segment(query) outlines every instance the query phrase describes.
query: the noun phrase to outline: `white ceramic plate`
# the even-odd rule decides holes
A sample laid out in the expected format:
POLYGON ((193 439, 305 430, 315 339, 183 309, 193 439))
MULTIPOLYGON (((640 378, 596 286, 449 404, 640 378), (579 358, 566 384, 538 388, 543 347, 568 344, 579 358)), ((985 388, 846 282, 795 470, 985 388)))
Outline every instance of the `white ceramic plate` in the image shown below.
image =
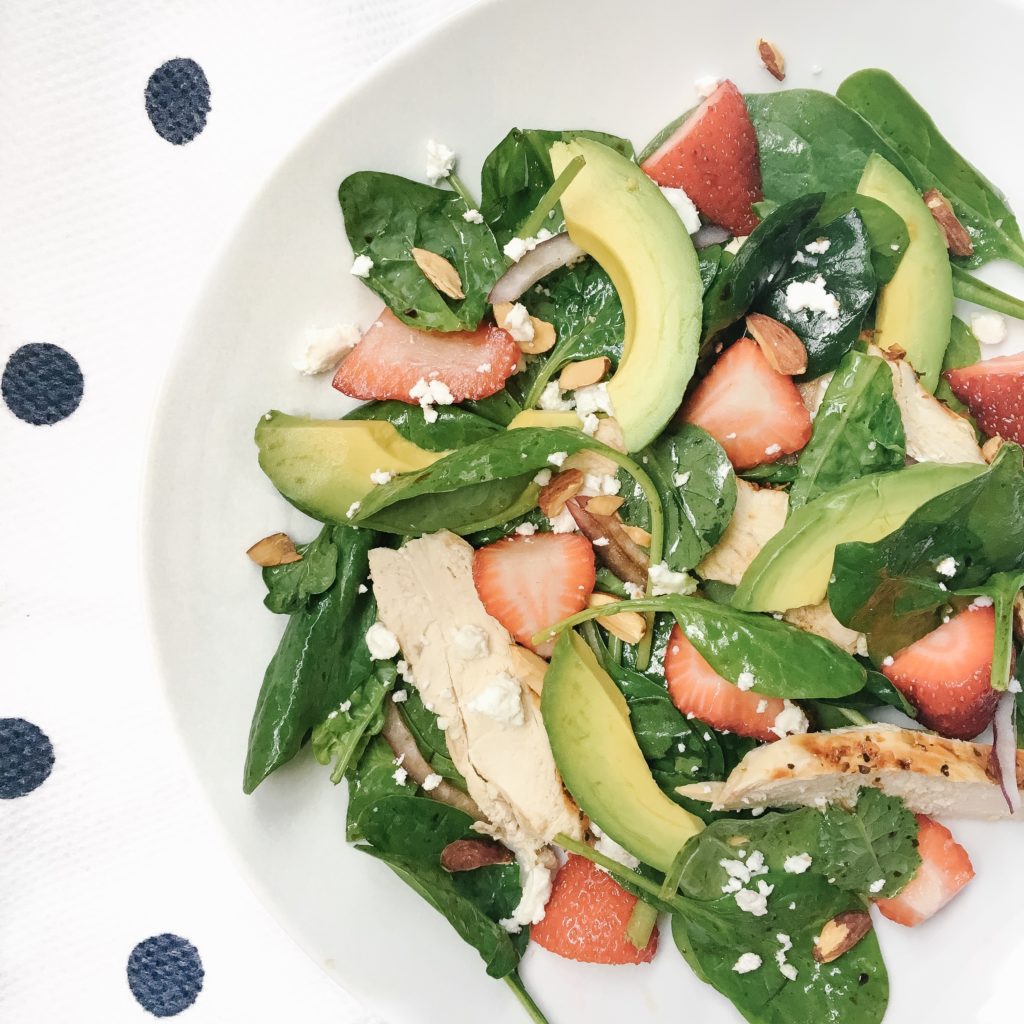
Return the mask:
MULTIPOLYGON (((746 91, 776 88, 754 53, 759 34, 774 40, 788 60, 788 85, 834 89, 846 74, 865 65, 889 68, 923 101, 955 144, 1024 205, 1024 136, 1018 129, 1024 74, 1018 43, 1024 36, 1024 10, 990 0, 913 5, 877 0, 844 5, 783 0, 694 4, 671 0, 520 0, 478 6, 394 58, 345 99, 287 160, 253 205, 216 270, 191 323, 166 390, 153 447, 146 521, 150 601, 171 704, 200 776, 256 890, 299 943, 341 983, 395 1024, 476 1022, 484 1011, 492 1024, 521 1024, 525 1017, 506 987, 487 978, 478 957, 437 914, 378 863, 344 846, 344 795, 306 753, 266 782, 253 797, 243 797, 240 782, 250 715, 263 673, 285 622, 261 608, 262 584, 243 552, 254 539, 281 528, 305 540, 317 527, 279 498, 257 467, 251 431, 267 408, 327 416, 344 413, 347 403, 323 378, 301 378, 290 366, 299 335, 307 326, 369 319, 380 304, 348 271, 351 261, 335 193, 342 177, 368 167, 422 178, 426 138, 440 138, 458 150, 464 179, 472 182, 486 152, 512 127, 596 128, 631 137, 638 146, 695 100, 692 82, 699 75, 730 76, 746 91)), ((893 983, 888 1021, 998 1021, 1015 1004, 1024 940, 1021 936, 1020 837, 1014 826, 955 825, 975 862, 979 877, 940 918, 912 932, 882 921, 879 929, 893 983)), ((535 948, 526 957, 523 974, 553 1024, 694 1021, 722 1024, 740 1019, 730 1004, 694 977, 663 935, 663 949, 652 968, 613 968, 570 964, 535 948)), ((1024 293, 1024 273, 1010 269, 1002 278, 1024 293)))

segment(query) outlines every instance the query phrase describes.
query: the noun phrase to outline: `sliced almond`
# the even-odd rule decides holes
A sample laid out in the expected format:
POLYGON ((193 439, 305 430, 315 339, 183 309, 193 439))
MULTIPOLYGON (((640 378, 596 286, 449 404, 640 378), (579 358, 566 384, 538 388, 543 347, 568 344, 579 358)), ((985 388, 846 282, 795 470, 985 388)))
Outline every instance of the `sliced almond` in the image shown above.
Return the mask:
POLYGON ((548 663, 538 655, 528 649, 513 643, 510 648, 510 655, 514 664, 514 675, 524 683, 536 694, 540 696, 543 686, 544 677, 548 668, 548 663))
POLYGON ((995 435, 987 440, 982 446, 981 451, 984 458, 987 463, 993 462, 997 453, 1005 443, 1004 439, 1000 435, 995 435))
POLYGON ((461 299, 465 298, 460 277, 455 267, 444 257, 425 249, 412 247, 411 254, 418 267, 438 291, 453 299, 461 299))
POLYGON ((751 313, 746 316, 746 325, 748 331, 760 348, 770 366, 778 372, 791 376, 806 372, 808 360, 807 351, 800 339, 791 328, 766 315, 758 313, 751 313))
POLYGON ((924 201, 936 223, 944 235, 948 251, 955 256, 971 256, 975 253, 971 236, 958 219, 948 199, 937 189, 930 189, 923 194, 924 201))
POLYGON ((297 551, 294 543, 287 534, 280 532, 268 536, 258 541, 247 550, 246 554, 258 565, 265 567, 270 567, 293 563, 301 560, 301 556, 297 551))
MULTIPOLYGON (((607 616, 598 616, 596 621, 613 635, 629 644, 638 644, 646 632, 646 621, 641 613, 631 612, 621 612, 607 616)), ((613 595, 601 592, 593 592, 588 599, 588 607, 595 608, 614 603, 618 603, 623 600, 613 595)))
POLYGON ((812 954, 814 960, 820 963, 830 963, 854 947, 872 928, 871 916, 865 911, 853 910, 841 913, 826 923, 814 944, 812 954))
POLYGON ((620 423, 615 417, 607 416, 600 420, 594 435, 595 439, 618 452, 626 453, 627 449, 625 444, 624 435, 620 423))
MULTIPOLYGON (((515 339, 518 346, 523 353, 529 355, 541 354, 550 350, 556 342, 556 334, 553 325, 531 315, 530 319, 533 325, 534 331, 532 339, 528 340, 515 339)), ((508 317, 515 304, 510 302, 492 304, 492 309, 496 324, 504 330, 508 330, 506 323, 508 317)))
POLYGON ((566 502, 577 495, 582 489, 584 482, 584 474, 577 469, 568 469, 559 473, 541 490, 538 500, 538 504, 541 511, 550 518, 554 518, 564 510, 566 502))
POLYGON ((611 362, 609 358, 602 356, 567 364, 561 372, 559 379, 559 385, 562 390, 573 390, 600 382, 610 370, 611 362))
POLYGON ((646 530, 640 527, 631 525, 624 524, 622 528, 624 533, 635 543, 642 547, 649 547, 653 536, 646 530))
POLYGON ((588 511, 594 515, 604 516, 613 515, 624 504, 624 498, 617 495, 598 495, 600 496, 591 497, 587 506, 588 511))
POLYGON ((764 66, 774 78, 781 82, 785 79, 785 59, 775 44, 763 38, 759 38, 757 44, 758 53, 764 66))
MULTIPOLYGON (((564 465, 564 469, 573 468, 581 470, 585 474, 590 474, 600 476, 615 475, 619 468, 617 464, 595 450, 583 449, 569 456, 564 465)), ((595 435, 596 439, 600 432, 600 425, 595 435)), ((608 420, 600 420, 601 425, 608 420)))
POLYGON ((507 847, 493 840, 479 839, 459 839, 448 844, 442 851, 440 861, 443 868, 450 873, 472 870, 486 866, 511 863, 514 859, 512 852, 507 847))

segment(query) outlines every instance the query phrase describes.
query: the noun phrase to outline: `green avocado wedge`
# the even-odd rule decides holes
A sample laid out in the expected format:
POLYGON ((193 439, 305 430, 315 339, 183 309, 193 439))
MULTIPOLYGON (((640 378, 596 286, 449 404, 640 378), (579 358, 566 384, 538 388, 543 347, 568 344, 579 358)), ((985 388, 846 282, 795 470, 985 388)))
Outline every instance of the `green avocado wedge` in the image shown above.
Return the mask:
POLYGON ((585 642, 570 629, 561 634, 544 681, 541 709, 555 761, 566 787, 585 813, 609 836, 643 862, 667 874, 684 843, 703 829, 704 823, 668 798, 656 784, 631 728, 627 702, 585 642))
POLYGON ((825 599, 837 545, 852 541, 875 542, 902 526, 909 516, 928 500, 987 471, 986 465, 922 463, 900 470, 863 477, 837 488, 792 512, 782 530, 770 540, 750 565, 732 599, 733 607, 748 611, 783 612, 792 608, 816 604, 825 599))

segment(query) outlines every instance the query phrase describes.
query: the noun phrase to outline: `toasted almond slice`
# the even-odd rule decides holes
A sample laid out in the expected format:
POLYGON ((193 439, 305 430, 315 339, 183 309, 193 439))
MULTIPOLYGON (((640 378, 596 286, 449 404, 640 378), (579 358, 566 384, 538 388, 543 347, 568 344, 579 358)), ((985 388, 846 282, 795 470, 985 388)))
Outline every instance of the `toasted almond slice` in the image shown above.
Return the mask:
POLYGON ((538 504, 542 512, 550 518, 554 518, 564 510, 566 502, 581 491, 584 483, 584 475, 579 469, 567 469, 559 473, 541 490, 538 500, 538 504))
POLYGON ((856 945, 872 928, 871 918, 867 911, 852 910, 841 913, 826 923, 814 943, 812 953, 813 959, 819 963, 831 963, 856 945))
POLYGON ((624 504, 624 498, 617 495, 601 495, 590 498, 587 508, 590 513, 594 515, 606 516, 614 514, 624 504))
POLYGON ((758 52, 764 66, 774 78, 781 82, 785 79, 785 59, 775 44, 763 38, 759 38, 757 44, 758 52))
POLYGON ((758 313, 749 313, 746 318, 746 326, 748 331, 760 348, 770 366, 778 372, 791 376, 806 372, 808 359, 805 346, 791 328, 766 315, 758 313))
POLYGON ((987 440, 981 448, 982 455, 987 463, 991 463, 1000 449, 1005 443, 1004 439, 999 435, 995 435, 987 440))
POLYGON ((948 250, 952 254, 958 256, 970 256, 974 254, 973 242, 969 233, 957 217, 948 199, 937 189, 932 188, 923 194, 924 201, 936 223, 944 235, 948 250))
MULTIPOLYGON (((597 622, 615 636, 629 644, 638 644, 646 632, 646 621, 642 614, 630 611, 617 613, 609 616, 597 616, 597 622)), ((619 602, 621 599, 613 595, 601 592, 593 592, 588 599, 588 607, 593 608, 619 602)))
POLYGON ((280 532, 268 536, 257 542, 248 549, 246 553, 256 564, 265 567, 270 567, 297 562, 301 560, 301 556, 297 551, 294 543, 287 534, 280 532))
MULTIPOLYGON (((597 451, 589 449, 583 449, 570 455, 562 467, 580 469, 585 474, 589 474, 601 476, 613 475, 618 472, 618 465, 597 451)), ((600 425, 595 436, 596 438, 600 432, 600 425)), ((600 420, 601 424, 608 420, 600 420)))
POLYGON ((623 432, 619 422, 615 417, 607 416, 600 419, 594 435, 595 439, 615 450, 623 453, 627 452, 623 432))
POLYGON ((561 372, 559 379, 559 385, 562 390, 573 390, 600 382, 610 370, 611 360, 605 356, 601 356, 577 362, 567 364, 561 372))
POLYGON ((460 277, 454 266, 445 258, 428 250, 415 247, 411 249, 412 257, 423 273, 435 288, 443 294, 453 299, 461 299, 465 298, 460 277))
POLYGON ((623 524, 623 530, 628 537, 635 543, 642 547, 649 547, 653 536, 646 530, 640 527, 626 524, 623 524))
POLYGON ((548 668, 548 663, 538 655, 531 651, 513 643, 510 648, 510 653, 515 666, 514 674, 536 694, 540 696, 542 691, 544 677, 548 668))
POLYGON ((527 342, 517 342, 522 352, 529 355, 541 354, 547 352, 556 344, 556 332, 552 324, 535 317, 531 317, 534 327, 534 338, 527 342))

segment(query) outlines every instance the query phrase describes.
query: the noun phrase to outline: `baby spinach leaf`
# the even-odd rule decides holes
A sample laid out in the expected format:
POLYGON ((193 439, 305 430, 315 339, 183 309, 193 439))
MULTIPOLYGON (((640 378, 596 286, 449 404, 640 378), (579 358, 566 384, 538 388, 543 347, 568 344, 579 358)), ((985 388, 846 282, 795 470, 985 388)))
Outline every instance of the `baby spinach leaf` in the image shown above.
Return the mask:
POLYGON ((808 352, 808 364, 803 379, 813 379, 835 368, 841 358, 855 343, 867 312, 875 300, 876 284, 871 248, 866 229, 858 211, 852 209, 841 217, 821 227, 813 227, 799 237, 789 263, 774 279, 755 304, 756 308, 791 328, 800 338, 808 352), (790 308, 788 290, 804 282, 813 282, 819 277, 824 280, 826 290, 838 300, 838 314, 832 317, 825 311, 808 308, 790 308), (826 252, 818 253, 809 251, 807 245, 819 239, 829 244, 826 252))
POLYGON ((820 730, 845 727, 853 724, 860 725, 870 724, 862 712, 883 706, 893 707, 912 719, 917 717, 917 710, 906 698, 885 676, 869 668, 865 685, 861 691, 843 698, 818 700, 802 704, 805 710, 813 713, 812 720, 820 730))
POLYGON ((466 781, 456 767, 450 756, 444 732, 438 727, 436 714, 426 708, 416 687, 407 687, 407 700, 398 704, 400 716, 412 734, 421 753, 435 771, 465 791, 466 781))
POLYGON ((329 525, 323 528, 317 538, 307 544, 298 546, 297 550, 302 557, 300 561, 264 568, 261 573, 268 591, 263 604, 274 613, 290 614, 305 607, 311 597, 321 594, 329 588, 335 579, 338 555, 334 540, 333 527, 329 525))
POLYGON ((950 340, 945 353, 939 382, 934 395, 962 415, 969 415, 967 408, 953 393, 945 376, 946 371, 972 365, 980 361, 981 356, 979 343, 965 323, 957 317, 952 318, 950 340))
POLYGON ((372 660, 365 644, 365 633, 375 620, 376 610, 372 592, 359 595, 358 588, 368 577, 368 552, 379 540, 372 531, 336 526, 332 533, 338 552, 336 578, 328 589, 291 615, 277 650, 267 668, 253 716, 243 779, 243 792, 250 793, 272 772, 295 756, 310 730, 343 701, 351 697, 356 686, 371 674, 372 660))
MULTIPOLYGON (((695 567, 723 535, 732 517, 736 501, 735 476, 727 456, 717 441, 699 427, 689 424, 670 424, 654 443, 637 457, 653 481, 661 498, 665 522, 665 542, 663 557, 672 570, 683 571, 695 567)), ((643 491, 628 473, 621 471, 621 493, 626 500, 621 513, 628 522, 648 528, 650 520, 643 491)))
POLYGON ((504 428, 522 411, 522 407, 513 397, 507 387, 490 396, 479 400, 468 400, 462 403, 460 407, 504 428))
POLYGON ((887 283, 894 275, 909 244, 910 239, 906 223, 891 207, 877 199, 854 192, 844 192, 828 196, 815 219, 815 225, 826 225, 855 209, 864 223, 871 248, 872 265, 879 285, 887 283))
POLYGON ((958 153, 941 134, 930 116, 890 73, 877 69, 864 69, 849 76, 837 90, 838 98, 859 114, 900 154, 912 180, 921 191, 938 187, 951 203, 959 219, 971 235, 976 254, 968 263, 976 265, 1002 256, 1024 265, 1024 242, 1016 220, 1002 193, 958 153))
POLYGON ((997 312, 1019 319, 1024 319, 1024 301, 993 286, 972 275, 955 263, 952 267, 953 293, 956 298, 976 304, 997 312))
POLYGON ((365 838, 361 828, 360 819, 365 810, 388 797, 409 795, 409 786, 396 782, 395 775, 396 768, 392 747, 379 735, 370 739, 364 750, 350 767, 347 775, 348 787, 348 803, 346 815, 346 838, 348 842, 359 842, 365 838))
POLYGON ((706 353, 711 339, 743 316, 772 282, 778 280, 789 265, 799 238, 818 211, 824 199, 822 194, 803 195, 783 205, 755 228, 729 265, 720 272, 704 299, 702 350, 706 353))
POLYGON ((739 473, 746 480, 778 487, 782 487, 793 482, 798 475, 797 460, 791 457, 784 457, 777 462, 765 464, 739 473))
POLYGON ((951 601, 949 590, 975 588, 997 572, 1013 572, 1024 569, 1024 453, 1018 445, 1006 444, 991 465, 969 481, 931 499, 914 512, 900 528, 874 543, 848 543, 837 546, 828 597, 835 616, 844 624, 866 634, 874 662, 908 645, 941 624, 942 608, 951 601), (936 567, 950 557, 956 564, 953 576, 939 574, 936 567))
POLYGON ((704 295, 706 295, 722 265, 723 246, 719 244, 713 244, 697 250, 698 262, 698 268, 702 283, 704 295))
POLYGON ((385 421, 391 424, 406 439, 424 449, 431 451, 448 451, 458 449, 500 432, 500 426, 486 418, 456 406, 436 406, 437 420, 431 424, 426 422, 423 409, 419 406, 396 401, 369 402, 358 407, 346 415, 344 419, 385 421))
MULTIPOLYGON (((481 213, 502 246, 509 241, 534 210, 543 195, 555 180, 550 159, 550 148, 556 142, 584 138, 592 139, 613 149, 630 159, 634 157, 632 144, 626 140, 605 133, 582 130, 574 131, 525 130, 514 128, 485 159, 481 173, 482 198, 481 213)), ((564 230, 564 219, 559 205, 546 227, 554 234, 564 230)))
POLYGON ((346 231, 354 253, 369 256, 374 263, 365 281, 401 321, 424 330, 449 331, 474 330, 484 315, 488 292, 505 270, 504 258, 492 233, 486 225, 468 223, 462 218, 467 206, 456 193, 384 173, 364 171, 348 176, 339 187, 339 200, 344 215, 346 231), (463 300, 448 300, 430 283, 411 255, 412 247, 424 248, 447 259, 458 272, 465 295, 463 300))
POLYGON ((992 688, 1000 691, 1007 690, 1013 666, 1013 641, 1014 603, 1024 584, 1024 573, 1017 571, 995 573, 983 585, 958 591, 958 595, 976 597, 983 596, 991 598, 994 607, 995 623, 994 651, 990 675, 992 688))
POLYGON ((899 408, 893 397, 892 378, 888 364, 882 359, 852 351, 844 356, 830 381, 815 419, 812 437, 798 458, 796 478, 790 490, 790 506, 795 509, 833 488, 856 478, 875 472, 898 469, 905 462, 905 435, 899 408))
POLYGON ((375 735, 383 727, 385 702, 393 686, 396 676, 394 666, 389 662, 379 664, 363 683, 357 686, 342 707, 333 709, 312 732, 312 750, 317 761, 324 766, 335 762, 330 775, 332 783, 338 784, 361 749, 367 736, 375 735))

